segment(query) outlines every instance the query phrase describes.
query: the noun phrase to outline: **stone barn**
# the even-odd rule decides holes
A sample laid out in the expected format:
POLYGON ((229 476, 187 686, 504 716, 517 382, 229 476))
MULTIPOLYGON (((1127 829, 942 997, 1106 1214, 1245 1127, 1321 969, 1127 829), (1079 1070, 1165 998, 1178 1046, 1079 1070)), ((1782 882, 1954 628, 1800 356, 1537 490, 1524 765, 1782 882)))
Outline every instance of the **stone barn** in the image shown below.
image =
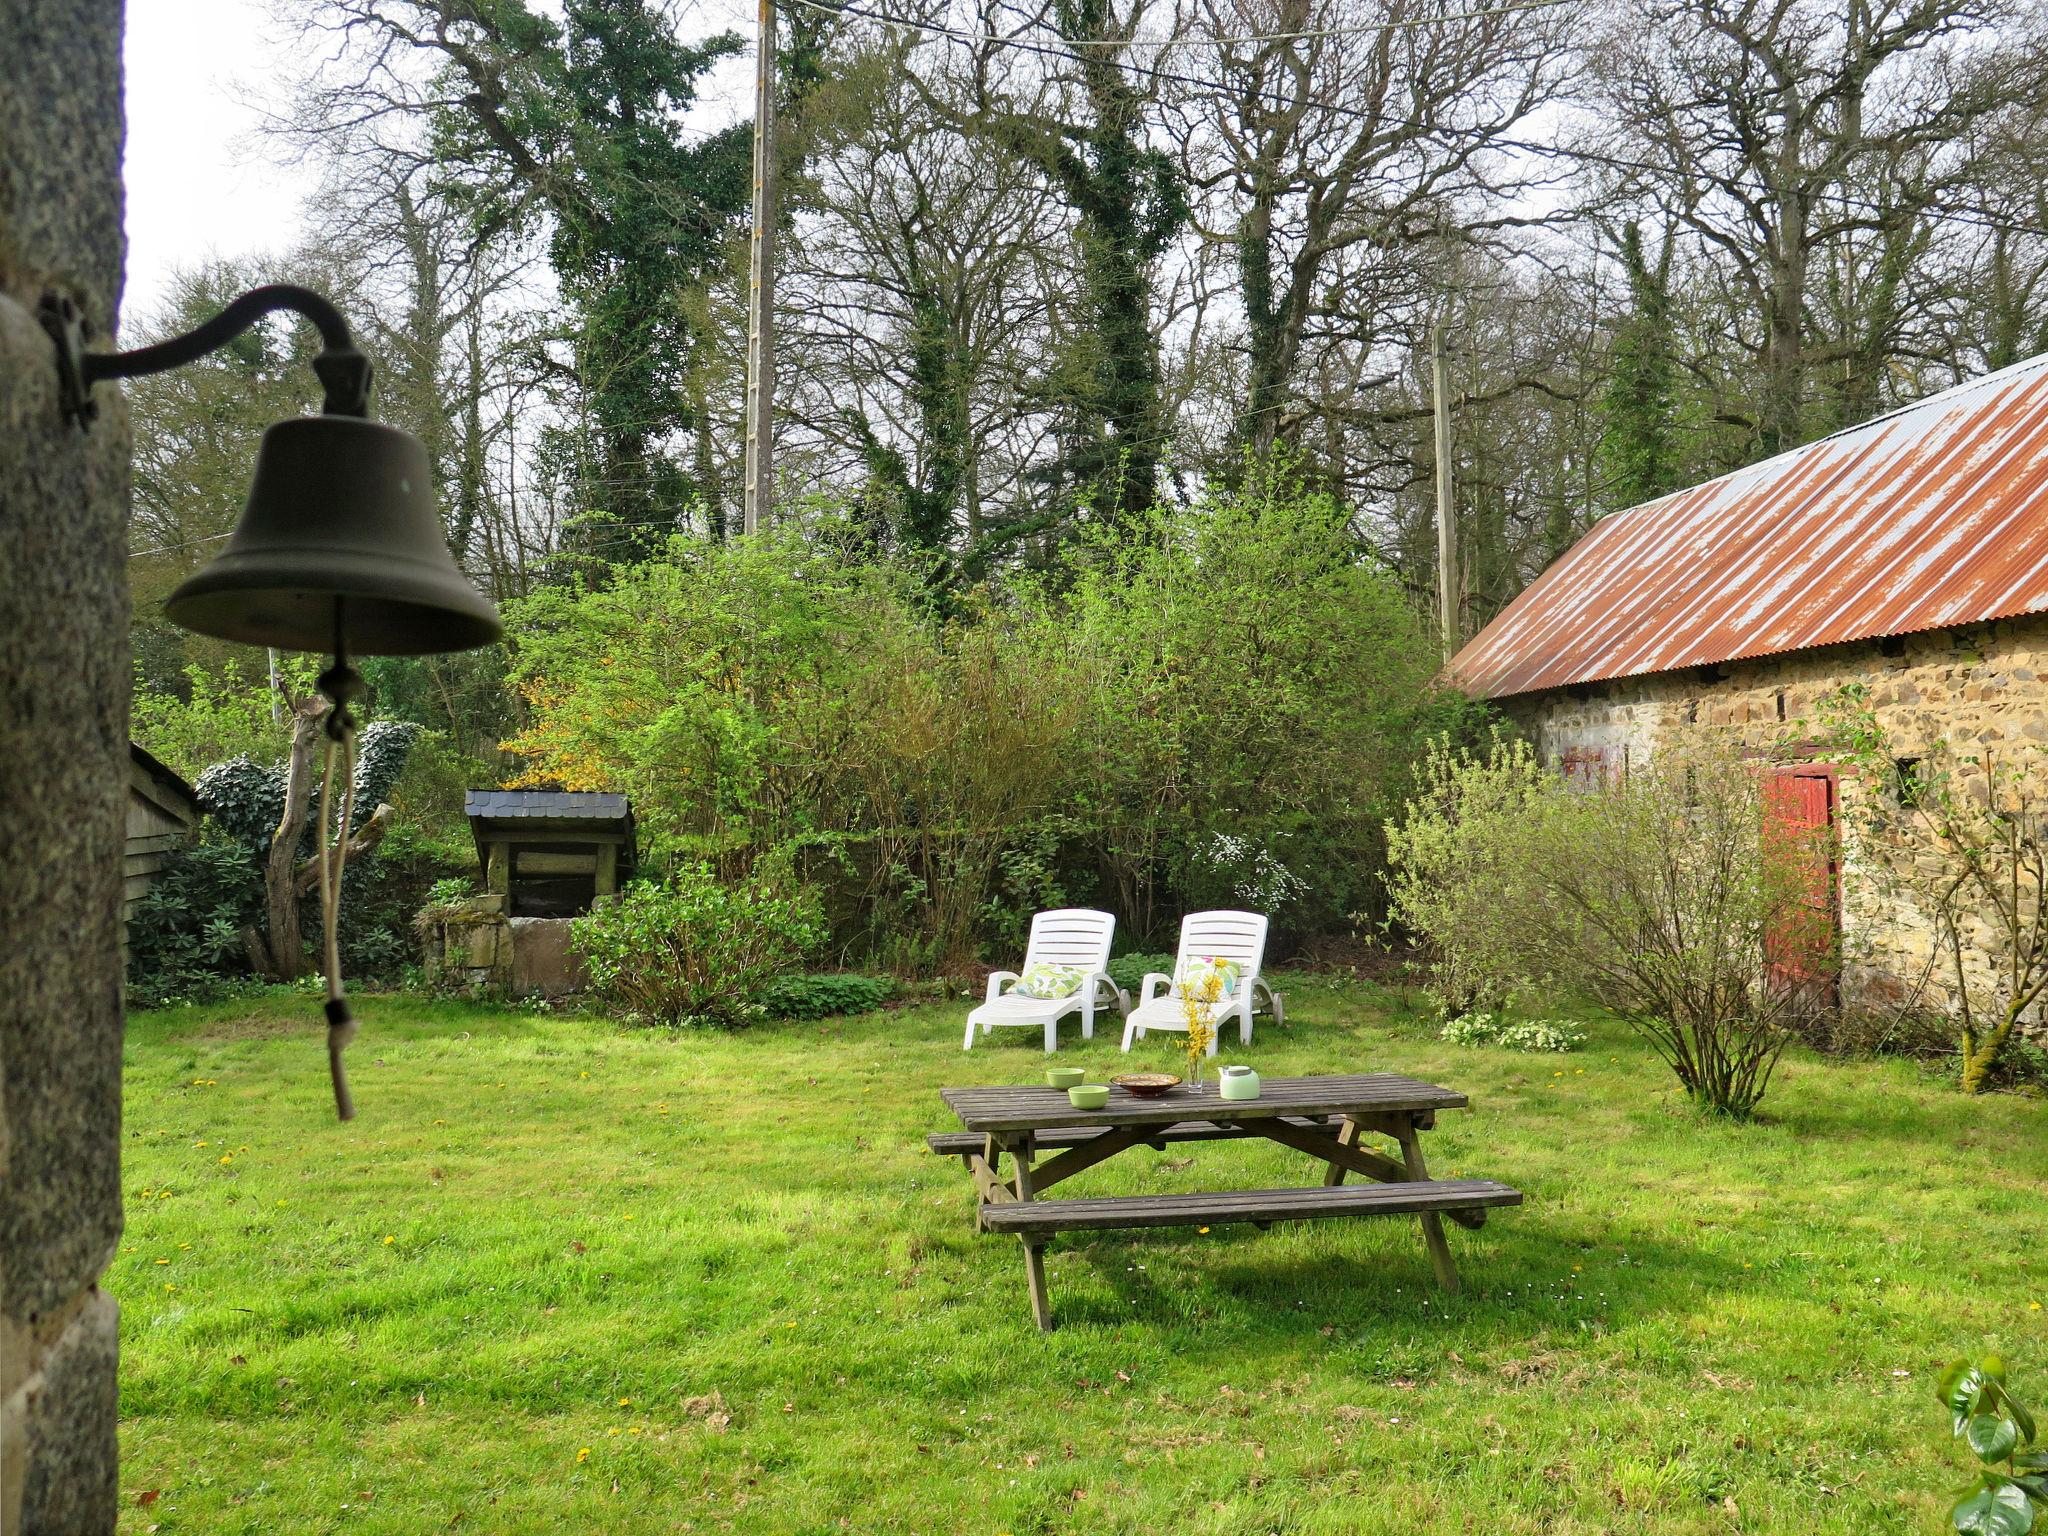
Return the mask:
MULTIPOLYGON (((1905 767, 1937 740, 1965 753, 2048 745, 2048 356, 2014 366, 1742 470, 1603 519, 1454 657, 1447 675, 1468 694, 1494 702, 1560 771, 1587 777, 1627 776, 1675 729, 1704 726, 1730 733, 1788 780, 1772 798, 1796 819, 1842 829, 1843 858, 1832 874, 1833 920, 1849 961, 1841 979, 1845 1000, 1897 995, 1928 973, 1932 926, 1860 883, 1854 798, 1867 791, 1816 748, 1785 747, 1828 691, 1858 681, 1905 767)), ((1927 1000, 1943 1003, 1937 974, 1927 1000)))

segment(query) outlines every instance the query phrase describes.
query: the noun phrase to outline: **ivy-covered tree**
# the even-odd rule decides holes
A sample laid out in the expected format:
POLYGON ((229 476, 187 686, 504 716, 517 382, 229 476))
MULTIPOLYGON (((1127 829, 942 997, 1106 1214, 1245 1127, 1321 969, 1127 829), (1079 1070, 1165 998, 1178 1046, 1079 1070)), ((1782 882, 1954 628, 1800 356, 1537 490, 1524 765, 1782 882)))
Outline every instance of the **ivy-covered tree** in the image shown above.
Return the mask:
POLYGON ((1152 269, 1189 218, 1186 183, 1172 157, 1148 141, 1148 97, 1137 81, 1157 76, 1127 67, 1119 46, 1130 38, 1137 16, 1118 14, 1111 0, 1053 0, 1044 18, 1071 58, 1073 78, 1056 103, 1039 104, 991 91, 979 73, 971 111, 928 90, 924 97, 940 116, 1038 169, 1073 214, 1079 259, 1080 323, 1065 340, 1063 363, 1044 384, 1061 422, 1062 455, 1053 474, 1105 520, 1130 527, 1143 519, 1156 502, 1169 431, 1162 400, 1159 342, 1154 327, 1152 269))
POLYGON ((1616 325, 1609 352, 1609 375, 1602 402, 1604 418, 1599 450, 1616 508, 1633 506, 1677 488, 1679 468, 1673 441, 1676 369, 1668 287, 1673 246, 1666 240, 1653 267, 1646 255, 1639 223, 1630 220, 1622 229, 1618 251, 1627 282, 1630 310, 1616 325))
POLYGON ((556 14, 521 0, 326 0, 314 25, 345 38, 344 56, 309 104, 313 119, 333 124, 404 117, 423 130, 439 193, 467 210, 478 244, 537 227, 546 231, 550 261, 564 302, 551 369, 567 411, 565 458, 580 514, 575 539, 588 554, 629 559, 662 547, 698 491, 686 448, 697 422, 686 375, 698 349, 689 296, 725 265, 725 237, 750 200, 749 129, 744 123, 694 140, 683 126, 708 69, 743 46, 731 32, 692 43, 679 38, 677 8, 667 0, 567 0, 556 14))

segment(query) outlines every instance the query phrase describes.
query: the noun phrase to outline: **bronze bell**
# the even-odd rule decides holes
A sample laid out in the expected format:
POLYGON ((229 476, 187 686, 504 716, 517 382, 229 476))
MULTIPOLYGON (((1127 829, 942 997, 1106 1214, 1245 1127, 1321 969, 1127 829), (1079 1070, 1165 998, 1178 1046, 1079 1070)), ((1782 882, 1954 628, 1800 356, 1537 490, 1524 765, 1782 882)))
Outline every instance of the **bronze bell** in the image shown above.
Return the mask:
POLYGON ((354 416, 326 414, 276 422, 264 434, 246 510, 223 552, 180 585, 165 603, 166 618, 183 628, 232 641, 299 651, 397 656, 458 651, 494 643, 504 632, 495 609, 467 580, 449 553, 433 493, 430 462, 423 444, 399 428, 354 416))

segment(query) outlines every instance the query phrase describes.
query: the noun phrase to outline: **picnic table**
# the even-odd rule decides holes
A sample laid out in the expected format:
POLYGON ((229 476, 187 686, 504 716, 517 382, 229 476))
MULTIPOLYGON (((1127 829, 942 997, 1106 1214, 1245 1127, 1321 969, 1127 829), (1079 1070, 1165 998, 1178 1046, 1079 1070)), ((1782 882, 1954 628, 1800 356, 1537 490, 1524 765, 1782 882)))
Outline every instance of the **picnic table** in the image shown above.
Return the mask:
POLYGON ((1241 1222, 1263 1229, 1274 1222, 1372 1215, 1417 1214, 1438 1281, 1450 1293, 1459 1287, 1441 1218, 1477 1230, 1490 1208, 1520 1204, 1521 1192, 1487 1179, 1431 1180, 1419 1141, 1439 1110, 1467 1107, 1464 1093, 1392 1073, 1266 1078, 1257 1100, 1222 1100, 1214 1083, 1177 1087, 1161 1098, 1144 1098, 1115 1087, 1102 1110, 1075 1109, 1063 1090, 1031 1085, 943 1089, 942 1097, 964 1129, 926 1137, 933 1152, 959 1156, 977 1187, 976 1229, 1021 1238, 1034 1317, 1041 1331, 1052 1328, 1042 1249, 1060 1232, 1241 1222), (1261 1136, 1308 1155, 1323 1175, 1319 1186, 1048 1199, 1045 1191, 1127 1149, 1261 1136), (1399 1160, 1361 1143, 1370 1134, 1394 1141, 1399 1160), (1345 1185, 1354 1172, 1371 1183, 1345 1185))

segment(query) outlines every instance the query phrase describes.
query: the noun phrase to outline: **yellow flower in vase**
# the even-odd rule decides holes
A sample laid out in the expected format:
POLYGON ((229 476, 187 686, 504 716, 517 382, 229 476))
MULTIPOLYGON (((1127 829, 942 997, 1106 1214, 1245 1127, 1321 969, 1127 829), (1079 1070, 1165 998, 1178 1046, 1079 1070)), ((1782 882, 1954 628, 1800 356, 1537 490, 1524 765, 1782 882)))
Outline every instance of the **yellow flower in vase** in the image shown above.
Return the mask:
POLYGON ((1215 1005, 1222 992, 1222 976, 1212 967, 1194 981, 1182 987, 1180 997, 1186 1030, 1184 1048, 1188 1061, 1188 1081, 1200 1085, 1207 1050, 1214 1037, 1215 1005))

